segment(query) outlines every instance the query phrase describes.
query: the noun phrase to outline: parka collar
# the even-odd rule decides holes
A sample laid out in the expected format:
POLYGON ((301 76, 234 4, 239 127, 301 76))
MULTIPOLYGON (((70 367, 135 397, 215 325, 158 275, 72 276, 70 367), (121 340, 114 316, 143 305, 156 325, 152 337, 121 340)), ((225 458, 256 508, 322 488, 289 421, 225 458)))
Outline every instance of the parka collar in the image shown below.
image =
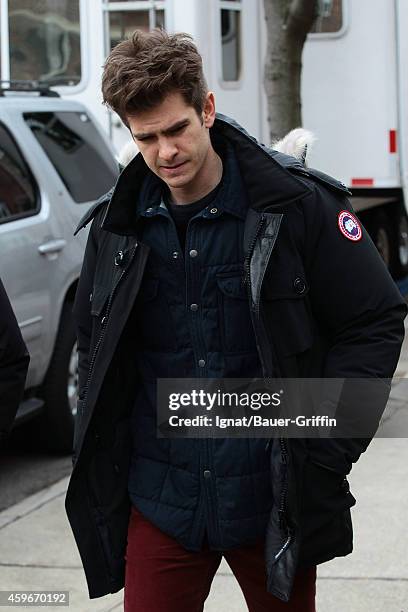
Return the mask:
MULTIPOLYGON (((259 143, 252 137, 237 123, 233 119, 217 113, 214 125, 210 130, 211 136, 218 138, 224 138, 233 146, 248 197, 250 207, 258 211, 267 207, 282 206, 299 199, 310 193, 310 189, 288 169, 292 167, 302 171, 303 165, 296 159, 277 152, 259 143)), ((154 176, 145 163, 140 152, 121 172, 114 189, 102 223, 102 229, 121 235, 134 235, 136 227, 136 205, 147 176, 150 183, 154 176)))

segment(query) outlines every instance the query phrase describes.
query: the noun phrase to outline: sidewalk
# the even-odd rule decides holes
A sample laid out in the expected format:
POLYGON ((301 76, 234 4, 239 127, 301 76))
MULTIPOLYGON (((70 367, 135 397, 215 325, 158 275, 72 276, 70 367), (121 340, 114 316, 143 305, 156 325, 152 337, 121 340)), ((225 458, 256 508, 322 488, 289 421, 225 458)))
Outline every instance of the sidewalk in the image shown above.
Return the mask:
MULTIPOLYGON (((350 478, 351 489, 357 498, 357 506, 353 510, 355 549, 352 555, 320 566, 318 572, 318 612, 408 612, 408 531, 407 526, 408 506, 408 439, 375 439, 354 468, 350 478)), ((0 513, 0 590, 68 590, 70 594, 70 607, 46 607, 47 611, 68 609, 74 612, 106 612, 122 610, 123 592, 89 601, 81 563, 64 510, 64 500, 68 479, 64 479, 0 513)), ((243 612, 247 609, 238 586, 227 565, 223 562, 213 584, 212 590, 205 607, 205 612, 243 612)), ((402 394, 397 384, 393 390, 390 405, 407 405, 407 393, 402 394)), ((14 605, 13 610, 28 610, 14 605)))

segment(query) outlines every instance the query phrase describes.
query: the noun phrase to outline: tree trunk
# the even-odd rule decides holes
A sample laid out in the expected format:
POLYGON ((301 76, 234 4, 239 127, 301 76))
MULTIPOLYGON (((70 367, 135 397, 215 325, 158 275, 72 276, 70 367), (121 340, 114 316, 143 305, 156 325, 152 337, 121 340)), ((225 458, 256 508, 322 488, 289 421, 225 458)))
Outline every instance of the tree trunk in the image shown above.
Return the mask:
POLYGON ((312 26, 316 16, 317 0, 264 0, 264 8, 267 32, 267 48, 265 64, 264 83, 267 99, 269 128, 271 141, 280 138, 292 129, 302 125, 300 88, 301 84, 302 52, 306 37, 312 26))

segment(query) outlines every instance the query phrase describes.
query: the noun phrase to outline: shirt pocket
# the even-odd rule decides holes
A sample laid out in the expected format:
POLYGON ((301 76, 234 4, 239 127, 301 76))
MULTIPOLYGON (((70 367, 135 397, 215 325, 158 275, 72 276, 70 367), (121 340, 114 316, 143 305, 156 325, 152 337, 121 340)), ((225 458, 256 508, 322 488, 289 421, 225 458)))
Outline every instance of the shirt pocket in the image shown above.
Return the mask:
POLYGON ((136 319, 137 339, 141 347, 155 351, 172 352, 176 350, 177 346, 174 322, 165 293, 163 289, 163 282, 159 279, 148 279, 142 285, 137 299, 136 314, 136 319))
POLYGON ((256 343, 250 313, 247 290, 243 283, 242 274, 237 275, 217 274, 217 286, 219 318, 219 324, 221 339, 221 345, 224 353, 237 353, 256 352, 256 343))

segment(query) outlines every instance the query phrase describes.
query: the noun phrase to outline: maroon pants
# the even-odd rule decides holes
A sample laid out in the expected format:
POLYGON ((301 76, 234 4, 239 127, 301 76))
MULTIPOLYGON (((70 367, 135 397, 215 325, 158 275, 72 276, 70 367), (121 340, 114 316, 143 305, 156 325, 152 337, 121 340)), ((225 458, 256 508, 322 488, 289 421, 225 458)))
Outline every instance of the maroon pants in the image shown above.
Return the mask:
MULTIPOLYGON (((186 550, 172 538, 162 532, 146 519, 133 507, 129 523, 127 550, 124 607, 125 612, 202 612, 205 600, 209 593, 212 581, 223 555, 240 585, 248 607, 249 612, 315 612, 315 593, 316 571, 315 567, 299 572, 296 576, 290 602, 284 603, 266 591, 266 578, 263 547, 262 543, 223 552, 212 551, 205 547, 201 552, 191 552, 186 550)), ((225 609, 229 606, 226 600, 225 609)))

